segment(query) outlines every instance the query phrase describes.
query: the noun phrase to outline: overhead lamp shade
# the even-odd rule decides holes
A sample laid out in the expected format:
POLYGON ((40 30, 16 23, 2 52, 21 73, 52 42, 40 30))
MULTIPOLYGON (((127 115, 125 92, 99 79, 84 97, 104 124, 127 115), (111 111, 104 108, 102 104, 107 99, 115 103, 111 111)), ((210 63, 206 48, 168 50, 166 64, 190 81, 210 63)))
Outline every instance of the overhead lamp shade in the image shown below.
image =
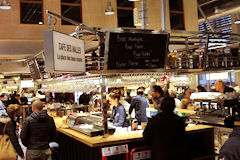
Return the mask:
POLYGON ((110 15, 114 14, 114 10, 111 4, 111 2, 107 2, 107 7, 105 11, 105 15, 110 15))
POLYGON ((0 7, 0 9, 8 10, 11 9, 11 6, 8 0, 2 0, 0 7))

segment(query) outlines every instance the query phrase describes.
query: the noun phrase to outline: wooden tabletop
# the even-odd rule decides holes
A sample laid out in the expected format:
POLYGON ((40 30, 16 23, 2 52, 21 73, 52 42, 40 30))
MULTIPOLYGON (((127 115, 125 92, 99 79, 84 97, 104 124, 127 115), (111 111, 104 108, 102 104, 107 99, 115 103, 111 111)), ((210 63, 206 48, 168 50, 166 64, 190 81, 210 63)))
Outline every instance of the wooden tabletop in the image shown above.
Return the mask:
MULTIPOLYGON (((56 117, 55 116, 54 120, 58 131, 81 142, 91 147, 103 147, 109 145, 115 145, 132 142, 141 141, 143 140, 142 131, 143 130, 125 132, 121 133, 116 133, 107 137, 100 136, 92 137, 86 135, 71 129, 66 129, 60 128, 60 125, 62 125, 62 118, 56 117)), ((210 126, 202 125, 199 125, 191 127, 186 127, 187 134, 191 132, 202 131, 206 130, 207 129, 211 129, 214 127, 210 126)))

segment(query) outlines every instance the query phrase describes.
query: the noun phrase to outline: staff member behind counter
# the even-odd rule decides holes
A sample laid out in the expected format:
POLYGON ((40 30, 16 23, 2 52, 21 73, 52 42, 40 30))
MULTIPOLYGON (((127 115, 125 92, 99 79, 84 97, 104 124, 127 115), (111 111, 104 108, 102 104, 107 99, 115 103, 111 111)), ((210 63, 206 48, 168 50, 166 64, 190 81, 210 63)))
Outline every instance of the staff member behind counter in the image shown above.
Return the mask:
POLYGON ((115 93, 110 93, 109 98, 109 102, 113 107, 111 118, 113 121, 113 125, 117 127, 127 127, 129 124, 126 118, 126 112, 124 106, 119 102, 120 100, 120 95, 115 93))
POLYGON ((224 81, 222 80, 216 80, 215 85, 215 89, 220 92, 224 94, 228 92, 234 92, 235 90, 233 88, 226 86, 224 81))
POLYGON ((133 110, 134 108, 135 110, 135 117, 139 123, 143 122, 147 122, 146 108, 150 107, 149 106, 149 105, 146 98, 143 97, 143 93, 144 93, 142 89, 139 88, 137 91, 137 96, 132 99, 131 104, 129 111, 129 113, 130 117, 133 110))

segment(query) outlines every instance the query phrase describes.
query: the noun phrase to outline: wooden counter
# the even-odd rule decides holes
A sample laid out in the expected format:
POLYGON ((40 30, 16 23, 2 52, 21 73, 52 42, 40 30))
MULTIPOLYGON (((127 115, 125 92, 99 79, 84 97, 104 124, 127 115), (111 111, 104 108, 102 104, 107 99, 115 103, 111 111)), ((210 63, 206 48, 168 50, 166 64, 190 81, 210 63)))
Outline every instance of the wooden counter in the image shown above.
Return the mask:
MULTIPOLYGON (((143 131, 142 130, 136 131, 131 131, 124 133, 116 133, 107 137, 99 136, 94 137, 90 137, 74 130, 70 129, 64 129, 59 127, 61 124, 62 126, 62 119, 57 117, 53 119, 54 120, 58 131, 66 135, 91 147, 101 147, 111 145, 115 145, 119 144, 132 142, 137 141, 142 141, 143 139, 142 133, 143 131)), ((194 132, 197 132, 209 129, 213 129, 213 127, 211 126, 202 125, 199 125, 191 127, 186 127, 186 130, 187 134, 194 132)))

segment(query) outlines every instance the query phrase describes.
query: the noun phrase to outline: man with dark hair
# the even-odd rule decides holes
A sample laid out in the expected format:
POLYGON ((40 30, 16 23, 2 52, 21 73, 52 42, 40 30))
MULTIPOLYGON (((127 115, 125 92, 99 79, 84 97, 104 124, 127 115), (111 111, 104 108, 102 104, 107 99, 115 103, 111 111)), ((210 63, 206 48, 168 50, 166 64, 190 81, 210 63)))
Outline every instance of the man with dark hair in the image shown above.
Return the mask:
POLYGON ((20 136, 22 141, 23 145, 27 147, 26 159, 29 160, 51 160, 51 151, 49 147, 49 143, 52 142, 56 142, 56 135, 57 135, 56 131, 56 127, 53 118, 49 116, 48 115, 46 111, 43 111, 43 106, 41 102, 39 101, 35 101, 32 105, 32 109, 33 113, 28 117, 27 118, 23 124, 21 134, 20 136))
POLYGON ((159 109, 161 102, 164 97, 164 93, 161 87, 156 85, 152 87, 152 94, 153 92, 152 97, 152 101, 154 105, 155 110, 156 109, 159 109))
POLYGON ((165 97, 162 101, 159 109, 160 111, 158 114, 149 121, 143 133, 143 136, 146 141, 152 145, 152 159, 155 160, 187 160, 186 155, 185 149, 186 149, 184 142, 185 142, 185 127, 184 122, 181 117, 180 117, 173 113, 173 112, 175 108, 175 103, 174 98, 170 97, 165 97))
POLYGON ((146 109, 149 105, 146 98, 143 97, 143 91, 142 89, 138 89, 137 92, 137 96, 132 99, 131 104, 129 109, 129 113, 130 117, 133 110, 134 108, 135 110, 135 117, 138 121, 139 123, 143 122, 147 122, 146 109))
POLYGON ((130 90, 128 90, 127 93, 127 97, 124 99, 130 104, 131 104, 132 98, 130 94, 131 94, 130 90))

